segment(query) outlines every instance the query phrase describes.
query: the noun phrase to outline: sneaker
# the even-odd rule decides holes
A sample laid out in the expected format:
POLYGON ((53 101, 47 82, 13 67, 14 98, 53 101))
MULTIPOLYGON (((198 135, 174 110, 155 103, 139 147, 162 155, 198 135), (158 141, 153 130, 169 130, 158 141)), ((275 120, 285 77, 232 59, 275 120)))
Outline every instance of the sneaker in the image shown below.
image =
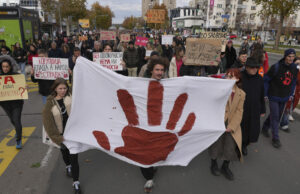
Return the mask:
POLYGON ((294 119, 292 115, 289 115, 289 121, 294 121, 294 119))
POLYGON ((22 149, 22 141, 20 139, 18 142, 17 140, 16 149, 22 149))
POLYGON ((281 130, 287 133, 291 132, 290 131, 289 127, 287 126, 289 125, 285 125, 281 127, 281 130))
POLYGON ((153 180, 149 180, 145 183, 144 187, 144 191, 147 193, 150 193, 151 192, 154 185, 154 184, 153 180))
POLYGON ((278 139, 272 139, 272 143, 273 147, 278 148, 282 147, 281 146, 280 140, 278 139))
POLYGON ((73 184, 74 192, 74 194, 81 194, 81 190, 79 181, 75 181, 73 184))
POLYGON ((268 130, 266 130, 262 129, 261 133, 266 137, 268 137, 266 138, 270 137, 268 130))
POLYGON ((69 166, 66 166, 66 173, 67 177, 73 178, 72 177, 71 165, 67 165, 69 166))

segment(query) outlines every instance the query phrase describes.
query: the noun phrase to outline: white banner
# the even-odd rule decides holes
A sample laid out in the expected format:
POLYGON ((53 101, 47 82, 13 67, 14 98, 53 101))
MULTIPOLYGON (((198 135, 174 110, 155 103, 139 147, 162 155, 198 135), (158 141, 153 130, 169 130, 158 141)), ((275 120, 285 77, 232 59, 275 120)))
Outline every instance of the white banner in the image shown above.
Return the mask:
POLYGON ((152 52, 154 51, 152 50, 146 50, 146 56, 149 57, 150 57, 152 52))
POLYGON ((67 80, 69 79, 69 71, 68 59, 58 58, 53 58, 37 57, 33 57, 33 61, 34 77, 36 79, 50 80, 54 80, 58 78, 63 78, 67 80))
POLYGON ((104 52, 100 53, 98 52, 94 52, 93 55, 93 61, 109 69, 114 71, 121 70, 123 69, 122 64, 121 65, 123 57, 123 52, 104 52))
POLYGON ((162 45, 172 45, 173 39, 174 36, 172 35, 162 35, 162 45))
POLYGON ((72 110, 64 134, 64 143, 73 154, 96 148, 103 151, 116 158, 138 166, 147 167, 152 166, 175 165, 186 166, 193 158, 206 149, 222 135, 225 130, 224 121, 225 107, 235 81, 200 77, 181 77, 157 81, 153 79, 121 76, 82 57, 77 59, 74 71, 74 76, 72 102, 72 110))

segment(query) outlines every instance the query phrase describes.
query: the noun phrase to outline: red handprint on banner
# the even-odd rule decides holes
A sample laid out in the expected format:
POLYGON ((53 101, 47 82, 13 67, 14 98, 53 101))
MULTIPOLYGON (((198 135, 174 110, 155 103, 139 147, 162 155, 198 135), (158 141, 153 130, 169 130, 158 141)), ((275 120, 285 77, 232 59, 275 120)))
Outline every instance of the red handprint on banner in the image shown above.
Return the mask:
MULTIPOLYGON (((177 134, 166 131, 167 132, 151 132, 134 126, 139 125, 139 119, 134 102, 133 98, 127 90, 117 90, 118 99, 128 121, 128 125, 123 128, 122 132, 122 136, 125 146, 116 148, 114 152, 119 154, 139 163, 146 165, 150 165, 160 161, 166 160, 168 156, 174 149, 178 141, 178 136, 183 136, 191 130, 195 122, 196 118, 195 113, 190 113, 181 129, 177 134)), ((148 88, 148 95, 147 106, 148 122, 149 126, 160 126, 162 121, 162 114, 163 96, 164 88, 158 81, 150 81, 148 88)), ((182 114, 183 109, 188 98, 188 94, 184 93, 179 95, 174 103, 173 109, 169 117, 169 119, 165 128, 168 130, 174 130, 182 114)), ((105 149, 110 151, 110 144, 108 138, 104 132, 100 131, 92 131, 99 145, 105 149)))

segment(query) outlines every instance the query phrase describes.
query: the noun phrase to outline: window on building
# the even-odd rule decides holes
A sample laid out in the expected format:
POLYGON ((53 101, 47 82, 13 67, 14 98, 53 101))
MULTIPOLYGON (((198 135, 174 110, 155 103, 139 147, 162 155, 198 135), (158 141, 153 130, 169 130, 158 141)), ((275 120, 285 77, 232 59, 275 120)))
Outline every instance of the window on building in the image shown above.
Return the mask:
POLYGON ((220 20, 216 20, 215 22, 216 24, 220 24, 221 23, 220 20))
POLYGON ((217 4, 217 8, 222 8, 222 4, 217 4))
POLYGON ((251 10, 256 10, 256 6, 251 6, 251 10))
POLYGON ((255 14, 250 14, 250 20, 254 20, 255 19, 255 15, 257 14, 253 13, 255 14))
POLYGON ((20 0, 20 6, 33 7, 37 7, 38 5, 38 0, 20 0))

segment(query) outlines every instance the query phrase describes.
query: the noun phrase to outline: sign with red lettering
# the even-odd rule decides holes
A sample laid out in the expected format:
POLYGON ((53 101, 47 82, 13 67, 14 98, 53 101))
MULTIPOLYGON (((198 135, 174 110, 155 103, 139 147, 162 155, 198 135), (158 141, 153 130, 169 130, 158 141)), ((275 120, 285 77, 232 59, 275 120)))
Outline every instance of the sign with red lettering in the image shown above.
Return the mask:
POLYGON ((68 59, 58 58, 53 58, 37 57, 33 57, 33 61, 34 77, 36 79, 50 80, 54 80, 58 78, 63 78, 66 80, 70 79, 69 78, 69 74, 68 69, 69 71, 68 59))
POLYGON ((121 70, 123 69, 122 62, 123 56, 123 52, 104 52, 100 53, 98 52, 94 52, 93 55, 93 61, 111 70, 116 71, 121 70))
POLYGON ((100 34, 100 40, 116 40, 116 32, 114 31, 101 31, 100 34))
POLYGON ((120 41, 123 42, 129 42, 130 40, 130 34, 121 34, 120 37, 120 41))
POLYGON ((16 75, 10 75, 0 76, 0 101, 18 100, 23 99, 28 99, 28 93, 26 89, 26 83, 25 78, 23 74, 20 74, 16 75))
POLYGON ((142 37, 136 37, 135 45, 142 46, 146 46, 149 40, 148 38, 142 37))

